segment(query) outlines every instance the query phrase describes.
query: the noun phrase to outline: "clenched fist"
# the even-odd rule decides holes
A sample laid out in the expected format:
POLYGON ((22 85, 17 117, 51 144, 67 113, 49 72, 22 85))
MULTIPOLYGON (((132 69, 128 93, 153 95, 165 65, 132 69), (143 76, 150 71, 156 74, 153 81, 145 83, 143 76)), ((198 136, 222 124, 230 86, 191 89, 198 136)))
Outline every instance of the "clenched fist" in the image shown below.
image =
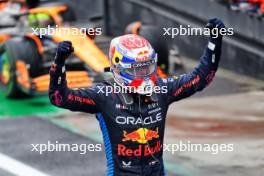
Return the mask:
POLYGON ((64 42, 60 42, 58 45, 58 47, 56 53, 55 59, 55 63, 60 65, 64 65, 65 61, 69 56, 73 51, 74 53, 74 49, 71 42, 69 41, 62 41, 64 42))
POLYGON ((222 34, 225 30, 225 26, 223 22, 219 19, 217 18, 213 18, 209 20, 206 26, 207 29, 208 27, 211 31, 211 33, 210 37, 216 39, 221 39, 223 36, 223 34, 222 34))

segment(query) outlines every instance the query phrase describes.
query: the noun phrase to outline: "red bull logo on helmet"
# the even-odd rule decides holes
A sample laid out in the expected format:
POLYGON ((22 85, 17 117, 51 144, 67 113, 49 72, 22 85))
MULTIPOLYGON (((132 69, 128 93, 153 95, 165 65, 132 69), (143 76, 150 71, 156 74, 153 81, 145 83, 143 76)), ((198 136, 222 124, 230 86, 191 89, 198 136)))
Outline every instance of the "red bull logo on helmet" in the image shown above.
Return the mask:
POLYGON ((127 34, 129 35, 125 35, 120 38, 120 43, 126 48, 130 50, 135 49, 143 48, 145 47, 149 47, 150 45, 148 41, 142 37, 138 35, 132 34, 127 34))

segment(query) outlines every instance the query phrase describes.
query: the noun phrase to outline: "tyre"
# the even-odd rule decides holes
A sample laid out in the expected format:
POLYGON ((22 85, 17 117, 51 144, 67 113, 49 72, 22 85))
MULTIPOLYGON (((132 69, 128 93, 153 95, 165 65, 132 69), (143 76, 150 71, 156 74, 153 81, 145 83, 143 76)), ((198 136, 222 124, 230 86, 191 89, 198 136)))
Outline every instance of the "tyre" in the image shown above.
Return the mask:
POLYGON ((168 73, 169 69, 169 48, 165 38, 162 37, 162 31, 159 30, 159 29, 152 25, 142 25, 138 22, 134 22, 134 23, 129 24, 126 29, 125 33, 137 33, 137 34, 142 36, 149 41, 153 48, 154 48, 158 55, 158 66, 166 73, 168 73))
POLYGON ((27 95, 20 87, 17 83, 16 64, 16 60, 21 60, 25 62, 29 68, 28 69, 30 77, 34 77, 40 74, 41 68, 41 59, 38 53, 36 46, 33 41, 22 38, 15 38, 8 40, 0 46, 0 81, 0 85, 3 90, 4 93, 7 98, 17 98, 24 97, 27 95))

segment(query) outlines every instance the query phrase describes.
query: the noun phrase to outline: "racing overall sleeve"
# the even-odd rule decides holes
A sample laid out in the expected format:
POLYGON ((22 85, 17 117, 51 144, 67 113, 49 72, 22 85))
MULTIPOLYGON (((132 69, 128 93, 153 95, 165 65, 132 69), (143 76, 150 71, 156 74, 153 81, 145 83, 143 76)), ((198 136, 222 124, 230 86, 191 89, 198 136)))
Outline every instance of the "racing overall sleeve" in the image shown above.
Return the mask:
POLYGON ((101 97, 98 93, 98 87, 96 86, 91 88, 79 89, 69 89, 67 86, 66 74, 65 70, 65 66, 54 63, 51 68, 50 71, 50 81, 49 94, 49 98, 52 104, 58 107, 64 108, 73 111, 79 111, 91 113, 95 113, 99 112, 99 107, 98 103, 101 97))
POLYGON ((204 52, 200 59, 200 61, 198 65, 194 70, 189 73, 176 77, 169 78, 166 80, 167 84, 167 90, 168 96, 167 100, 169 104, 175 101, 185 98, 194 94, 195 92, 203 90, 213 79, 217 70, 221 54, 221 48, 222 38, 218 38, 220 39, 214 40, 210 39, 207 46, 204 50, 204 52))

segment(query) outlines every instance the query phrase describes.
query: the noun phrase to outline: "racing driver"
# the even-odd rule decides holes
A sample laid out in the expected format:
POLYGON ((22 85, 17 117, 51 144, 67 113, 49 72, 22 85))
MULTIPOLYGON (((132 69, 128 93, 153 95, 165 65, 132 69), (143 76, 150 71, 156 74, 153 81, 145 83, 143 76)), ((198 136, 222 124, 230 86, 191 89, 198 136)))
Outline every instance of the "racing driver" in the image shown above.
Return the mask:
MULTIPOLYGON (((51 103, 56 106, 74 111, 80 111, 90 113, 95 113, 100 125, 104 141, 107 164, 107 176, 160 176, 165 175, 165 171, 163 161, 163 144, 165 121, 168 108, 170 104, 192 95, 196 92, 204 89, 213 79, 217 70, 221 54, 222 36, 215 37, 210 36, 208 42, 200 59, 198 66, 191 72, 177 77, 159 78, 156 73, 158 56, 147 40, 140 36, 133 34, 129 34, 112 39, 109 50, 110 68, 112 77, 90 88, 70 89, 67 86, 65 66, 65 60, 74 50, 70 42, 66 41, 59 43, 54 63, 50 70, 50 81, 49 96, 51 103), (111 87, 112 93, 105 94, 111 87), (127 91, 116 91, 121 89, 127 91)), ((221 20, 215 18, 208 21, 208 26, 219 29, 226 28, 221 20)))

